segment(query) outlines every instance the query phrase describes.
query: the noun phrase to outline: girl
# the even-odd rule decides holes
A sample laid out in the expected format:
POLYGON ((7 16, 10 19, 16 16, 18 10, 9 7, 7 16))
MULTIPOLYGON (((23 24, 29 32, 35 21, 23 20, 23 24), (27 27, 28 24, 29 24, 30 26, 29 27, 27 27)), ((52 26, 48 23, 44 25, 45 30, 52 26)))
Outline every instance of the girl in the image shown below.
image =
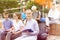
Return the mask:
MULTIPOLYGON (((13 22, 13 31, 12 29, 11 34, 8 34, 12 36, 9 36, 8 35, 6 36, 11 38, 9 39, 11 40, 13 40, 21 35, 21 30, 23 29, 24 25, 22 21, 20 16, 22 16, 20 14, 17 13, 13 14, 14 19, 13 22)), ((6 39, 6 40, 10 40, 8 39, 6 39)))
POLYGON ((37 40, 37 34, 39 33, 39 29, 38 24, 36 20, 32 18, 32 13, 30 9, 29 9, 27 10, 26 11, 26 16, 27 18, 25 24, 24 30, 25 30, 27 31, 23 32, 22 36, 15 39, 16 40, 37 40), (28 29, 30 30, 27 30, 28 29))

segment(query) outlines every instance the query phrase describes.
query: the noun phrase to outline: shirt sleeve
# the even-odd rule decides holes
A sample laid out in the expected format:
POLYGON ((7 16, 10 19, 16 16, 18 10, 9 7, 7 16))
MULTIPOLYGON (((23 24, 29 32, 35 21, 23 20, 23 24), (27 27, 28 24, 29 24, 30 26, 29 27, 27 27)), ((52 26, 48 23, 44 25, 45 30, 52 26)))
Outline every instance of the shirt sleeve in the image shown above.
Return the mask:
POLYGON ((50 26, 49 25, 50 22, 48 17, 46 17, 45 23, 46 21, 46 26, 50 26))
POLYGON ((39 15, 41 15, 41 12, 39 10, 39 15))
POLYGON ((35 29, 33 33, 31 34, 38 35, 39 31, 39 27, 37 21, 35 19, 34 25, 34 29, 35 29))
POLYGON ((52 15, 52 9, 50 9, 48 13, 48 17, 51 17, 52 15))
POLYGON ((5 24, 4 21, 2 23, 4 28, 5 24))
POLYGON ((13 23, 12 20, 10 24, 11 26, 12 27, 13 27, 13 23))
POLYGON ((19 22, 20 26, 24 26, 23 22, 20 20, 19 22))

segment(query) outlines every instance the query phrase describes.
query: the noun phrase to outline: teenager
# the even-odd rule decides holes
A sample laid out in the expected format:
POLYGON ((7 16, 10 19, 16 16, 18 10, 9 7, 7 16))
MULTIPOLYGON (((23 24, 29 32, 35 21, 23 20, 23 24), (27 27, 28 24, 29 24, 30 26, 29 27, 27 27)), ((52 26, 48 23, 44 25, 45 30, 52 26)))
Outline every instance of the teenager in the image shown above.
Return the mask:
POLYGON ((26 9, 26 15, 27 19, 25 21, 25 25, 24 30, 26 30, 28 31, 26 31, 22 32, 22 36, 19 37, 14 40, 37 40, 37 36, 39 32, 39 29, 38 24, 36 20, 32 18, 32 12, 29 8, 27 11, 26 9), (28 30, 26 29, 30 29, 28 30))

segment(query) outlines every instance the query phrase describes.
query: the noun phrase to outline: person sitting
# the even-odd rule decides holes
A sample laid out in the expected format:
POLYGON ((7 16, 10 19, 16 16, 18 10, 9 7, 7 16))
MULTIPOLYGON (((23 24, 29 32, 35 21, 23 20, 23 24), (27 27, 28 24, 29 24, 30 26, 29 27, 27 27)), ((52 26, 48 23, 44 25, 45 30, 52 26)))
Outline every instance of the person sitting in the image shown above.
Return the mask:
POLYGON ((21 36, 15 39, 15 40, 37 40, 37 36, 39 32, 39 27, 38 27, 38 24, 36 20, 32 18, 32 11, 30 9, 26 10, 26 17, 28 18, 26 19, 24 24, 25 26, 24 26, 24 30, 23 30, 24 32, 22 32, 22 36, 21 36), (27 31, 24 31, 24 30, 27 30, 27 31), (28 29, 28 30, 27 30, 28 29))
POLYGON ((8 12, 4 12, 3 14, 4 18, 3 23, 3 31, 2 29, 3 32, 1 34, 1 40, 5 40, 7 34, 9 34, 12 29, 13 25, 11 20, 9 20, 9 16, 8 12))

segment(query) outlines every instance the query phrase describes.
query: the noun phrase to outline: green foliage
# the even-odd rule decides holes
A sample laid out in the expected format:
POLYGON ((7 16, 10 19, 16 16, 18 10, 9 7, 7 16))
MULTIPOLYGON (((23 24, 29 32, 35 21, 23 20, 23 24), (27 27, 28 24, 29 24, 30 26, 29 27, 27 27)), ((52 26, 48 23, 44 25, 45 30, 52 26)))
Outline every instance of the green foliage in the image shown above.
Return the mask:
POLYGON ((43 12, 46 13, 48 13, 49 9, 48 8, 44 8, 43 12))
POLYGON ((15 9, 17 10, 8 10, 9 13, 19 12, 21 10, 15 9))
POLYGON ((37 9, 41 9, 41 5, 39 5, 34 2, 30 0, 29 0, 26 5, 27 7, 27 9, 32 9, 30 8, 34 5, 37 6, 37 9))
POLYGON ((0 0, 1 1, 19 1, 17 0, 0 0))
POLYGON ((4 10, 5 9, 14 8, 18 7, 18 5, 17 1, 0 1, 0 12, 1 14, 4 10))

